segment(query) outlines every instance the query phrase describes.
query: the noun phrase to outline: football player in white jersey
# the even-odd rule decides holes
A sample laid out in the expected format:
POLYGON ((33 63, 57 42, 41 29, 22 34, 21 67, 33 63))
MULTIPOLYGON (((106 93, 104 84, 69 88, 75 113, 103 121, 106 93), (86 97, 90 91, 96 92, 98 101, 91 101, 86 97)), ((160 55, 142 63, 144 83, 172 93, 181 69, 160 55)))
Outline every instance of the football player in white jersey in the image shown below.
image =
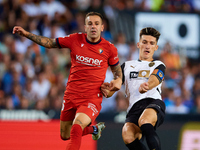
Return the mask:
MULTIPOLYGON (((140 39, 137 45, 139 52, 139 59, 124 62, 121 66, 122 67, 123 77, 122 81, 125 86, 125 91, 127 96, 129 100, 129 106, 127 110, 127 114, 125 123, 122 130, 122 136, 125 143, 129 150, 146 150, 146 148, 142 141, 145 139, 150 150, 161 150, 161 146, 159 138, 156 132, 156 128, 162 124, 164 120, 165 112, 165 105, 161 97, 161 85, 163 81, 165 73, 166 68, 163 62, 153 59, 154 52, 159 48, 157 44, 160 34, 156 29, 149 27, 143 28, 140 32, 140 39)), ((105 97, 110 97, 115 92, 108 90, 110 83, 104 83, 101 87, 102 92, 105 97)))

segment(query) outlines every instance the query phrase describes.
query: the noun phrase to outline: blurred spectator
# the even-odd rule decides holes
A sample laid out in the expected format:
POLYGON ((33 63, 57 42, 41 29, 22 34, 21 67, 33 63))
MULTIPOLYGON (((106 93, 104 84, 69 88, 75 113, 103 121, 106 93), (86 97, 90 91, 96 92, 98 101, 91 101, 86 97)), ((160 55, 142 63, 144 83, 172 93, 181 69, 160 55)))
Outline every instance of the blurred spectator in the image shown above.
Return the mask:
POLYGON ((32 83, 32 92, 35 94, 37 99, 45 99, 47 96, 49 92, 51 85, 51 83, 47 80, 44 72, 43 71, 42 69, 41 71, 37 73, 37 77, 32 83))
POLYGON ((109 20, 106 18, 104 18, 103 22, 104 26, 104 30, 101 35, 102 35, 102 37, 111 42, 113 42, 113 38, 111 33, 110 30, 109 20))
POLYGON ((62 27, 61 27, 54 21, 52 21, 51 24, 47 24, 50 26, 46 26, 43 31, 43 36, 54 38, 58 37, 62 37, 66 36, 66 34, 62 27))
MULTIPOLYGON (((28 24, 29 32, 34 33, 32 34, 40 35, 40 33, 38 29, 37 30, 38 21, 34 19, 33 20, 32 18, 28 24)), ((34 42, 33 41, 33 43, 34 43, 34 42)))
POLYGON ((184 105, 181 97, 179 96, 180 97, 176 97, 174 103, 174 105, 167 106, 166 109, 166 113, 173 114, 186 114, 190 112, 189 108, 184 105))
POLYGON ((139 51, 135 42, 133 41, 129 43, 129 45, 130 51, 129 49, 130 52, 128 60, 137 60, 139 57, 139 51))
POLYGON ((163 98, 163 100, 166 106, 166 108, 173 106, 175 102, 173 101, 175 101, 175 97, 173 88, 167 88, 163 90, 162 90, 164 94, 162 94, 166 96, 163 98))
POLYGON ((0 109, 5 109, 6 108, 6 104, 5 95, 3 90, 0 90, 0 109))
POLYGON ((79 10, 84 11, 87 9, 89 9, 87 8, 91 5, 91 1, 93 0, 75 0, 77 4, 79 10))
POLYGON ((21 104, 22 92, 22 88, 20 84, 16 82, 13 84, 12 96, 11 97, 13 105, 14 108, 19 109, 21 104))
POLYGON ((23 75, 18 68, 16 62, 11 62, 11 63, 8 70, 5 73, 2 78, 1 85, 2 90, 6 93, 4 94, 10 94, 12 93, 13 85, 13 84, 17 82, 20 83, 20 84, 23 88, 25 85, 26 78, 23 75))
POLYGON ((194 113, 200 114, 200 93, 198 93, 195 97, 195 101, 194 99, 195 103, 195 104, 192 109, 191 112, 194 113))
POLYGON ((200 77, 197 76, 195 79, 195 80, 192 92, 194 97, 196 97, 200 92, 200 77))
POLYGON ((125 122, 127 112, 126 111, 129 105, 129 101, 128 100, 125 96, 124 92, 120 91, 118 91, 115 99, 116 101, 116 111, 119 113, 114 117, 114 121, 118 123, 124 123, 124 120, 125 122))
POLYGON ((105 17, 104 9, 103 8, 102 1, 100 0, 92 0, 90 5, 86 11, 86 13, 91 12, 97 12, 101 14, 103 14, 101 15, 105 17))
POLYGON ((119 92, 118 91, 115 99, 116 101, 116 108, 117 112, 122 112, 126 111, 129 105, 129 101, 128 100, 125 96, 124 92, 120 91, 119 92))
POLYGON ((23 11, 25 11, 25 12, 29 17, 33 18, 37 18, 41 15, 41 11, 39 3, 37 0, 25 0, 25 1, 22 6, 23 11))
POLYGON ((117 1, 115 0, 105 0, 104 2, 104 6, 103 7, 106 17, 110 20, 114 20, 115 18, 116 13, 117 15, 116 11, 117 1))
POLYGON ((10 95, 8 96, 6 96, 5 99, 6 103, 5 104, 5 108, 9 110, 11 110, 15 109, 14 106, 13 100, 12 99, 10 95))
POLYGON ((129 55, 129 49, 130 51, 129 46, 126 42, 126 39, 125 34, 121 32, 122 33, 118 33, 117 37, 115 38, 117 38, 115 44, 116 48, 117 48, 120 61, 121 64, 127 60, 129 55))
POLYGON ((28 39, 24 37, 21 36, 16 40, 15 45, 15 49, 17 53, 20 53, 25 54, 27 50, 27 49, 31 44, 32 42, 28 39))
POLYGON ((32 85, 32 78, 31 80, 30 78, 26 80, 26 84, 24 90, 22 91, 23 95, 27 100, 28 98, 29 104, 29 108, 34 108, 34 106, 36 102, 37 98, 36 100, 36 94, 33 90, 32 85))
POLYGON ((2 54, 2 59, 0 59, 0 81, 2 79, 4 74, 6 73, 4 72, 7 72, 10 66, 11 60, 10 55, 8 54, 4 54, 3 56, 2 54))
POLYGON ((160 55, 161 62, 162 60, 166 66, 167 70, 168 72, 169 70, 169 74, 172 79, 174 79, 178 78, 178 75, 177 70, 178 72, 181 68, 181 61, 179 56, 178 53, 175 52, 172 46, 168 41, 164 46, 162 51, 160 55))
POLYGON ((39 110, 41 110, 47 113, 49 108, 49 101, 45 98, 43 99, 38 99, 36 102, 34 109, 39 110))
POLYGON ((40 72, 43 68, 43 60, 41 56, 42 55, 36 55, 33 60, 33 64, 35 73, 36 73, 40 72))
POLYGON ((48 0, 44 1, 41 1, 40 4, 40 8, 41 12, 43 15, 47 15, 50 20, 52 20, 54 18, 55 14, 56 13, 60 13, 58 14, 63 15, 69 13, 70 13, 66 7, 65 5, 64 5, 60 2, 56 0, 48 0))

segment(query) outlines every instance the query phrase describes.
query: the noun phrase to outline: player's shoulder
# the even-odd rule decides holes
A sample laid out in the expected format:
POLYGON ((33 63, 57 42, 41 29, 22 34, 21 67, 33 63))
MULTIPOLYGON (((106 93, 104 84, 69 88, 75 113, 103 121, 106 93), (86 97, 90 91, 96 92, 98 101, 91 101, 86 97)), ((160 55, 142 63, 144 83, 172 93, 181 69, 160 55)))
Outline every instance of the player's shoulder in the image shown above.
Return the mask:
POLYGON ((140 61, 136 60, 129 60, 124 62, 127 64, 138 63, 140 61))
POLYGON ((111 42, 107 40, 102 37, 101 36, 101 40, 103 44, 106 44, 106 46, 115 47, 115 45, 111 42))
POLYGON ((123 63, 124 67, 132 65, 136 65, 139 61, 137 60, 128 60, 130 61, 126 61, 123 63))
POLYGON ((153 61, 157 67, 159 65, 164 65, 165 67, 165 65, 162 61, 158 60, 155 60, 153 61))
POLYGON ((71 38, 76 37, 84 37, 86 35, 84 33, 80 32, 76 33, 72 33, 65 36, 66 37, 73 37, 71 38))

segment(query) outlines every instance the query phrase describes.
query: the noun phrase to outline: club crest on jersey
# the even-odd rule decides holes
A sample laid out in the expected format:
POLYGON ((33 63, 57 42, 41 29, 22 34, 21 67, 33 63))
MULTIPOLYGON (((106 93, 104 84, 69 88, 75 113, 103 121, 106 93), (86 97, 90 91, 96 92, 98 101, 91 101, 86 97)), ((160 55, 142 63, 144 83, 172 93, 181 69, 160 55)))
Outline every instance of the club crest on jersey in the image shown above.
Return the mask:
POLYGON ((155 63, 154 62, 150 62, 149 65, 149 67, 151 67, 155 65, 155 63))
POLYGON ((103 53, 103 50, 101 49, 99 49, 99 54, 103 53))

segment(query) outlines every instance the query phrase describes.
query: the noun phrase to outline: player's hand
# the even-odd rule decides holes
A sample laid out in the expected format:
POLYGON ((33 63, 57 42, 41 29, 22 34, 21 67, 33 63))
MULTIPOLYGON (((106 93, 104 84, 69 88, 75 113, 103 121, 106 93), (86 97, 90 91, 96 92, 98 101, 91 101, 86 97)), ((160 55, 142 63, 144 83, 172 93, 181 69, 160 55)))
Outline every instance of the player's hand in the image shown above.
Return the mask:
POLYGON ((117 79, 111 81, 110 84, 109 90, 112 91, 116 91, 120 90, 122 83, 122 79, 121 78, 117 78, 117 79))
POLYGON ((102 84, 100 88, 102 93, 104 97, 108 97, 108 95, 110 91, 109 92, 110 83, 106 82, 102 84))
POLYGON ((16 33, 22 36, 25 36, 27 32, 27 31, 23 29, 23 28, 19 26, 15 26, 13 29, 13 34, 17 34, 16 33))
POLYGON ((144 82, 146 83, 142 83, 139 88, 139 92, 142 94, 148 91, 149 90, 149 86, 148 82, 144 82))

